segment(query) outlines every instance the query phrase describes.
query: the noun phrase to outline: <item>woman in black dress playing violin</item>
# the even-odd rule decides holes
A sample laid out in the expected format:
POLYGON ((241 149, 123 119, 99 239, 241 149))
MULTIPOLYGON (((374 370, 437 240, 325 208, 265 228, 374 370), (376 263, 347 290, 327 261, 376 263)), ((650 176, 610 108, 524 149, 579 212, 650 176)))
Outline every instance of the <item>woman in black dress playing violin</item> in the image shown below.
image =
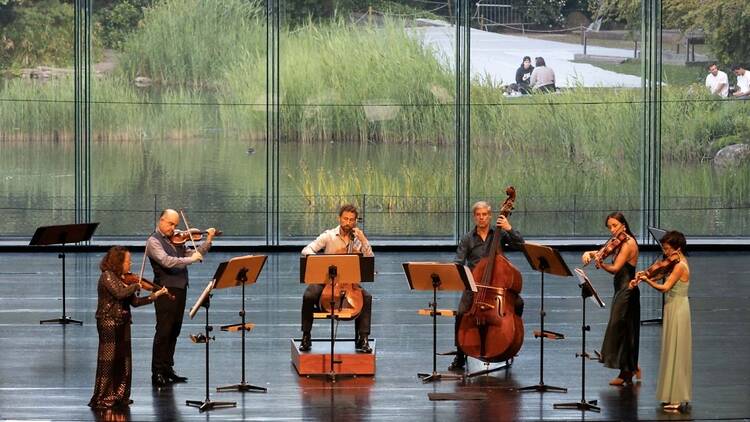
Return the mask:
POLYGON ((638 245, 623 214, 619 212, 613 212, 607 216, 605 223, 612 236, 608 244, 598 251, 588 251, 583 253, 582 259, 584 266, 593 261, 597 267, 613 274, 614 294, 611 306, 610 317, 601 349, 601 360, 606 368, 620 369, 618 376, 610 381, 610 385, 620 386, 632 383, 633 376, 640 380, 640 369, 638 365, 639 334, 640 322, 640 300, 638 288, 629 289, 629 283, 635 276, 635 270, 639 254, 638 245), (607 264, 604 260, 609 254, 613 255, 612 262, 607 264))

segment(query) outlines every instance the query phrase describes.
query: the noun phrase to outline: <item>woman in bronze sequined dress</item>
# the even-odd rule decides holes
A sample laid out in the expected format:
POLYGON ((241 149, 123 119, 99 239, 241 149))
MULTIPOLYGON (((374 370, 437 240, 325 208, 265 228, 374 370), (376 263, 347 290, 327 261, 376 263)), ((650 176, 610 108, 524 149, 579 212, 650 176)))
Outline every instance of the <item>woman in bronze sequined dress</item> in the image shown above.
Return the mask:
POLYGON ((145 297, 136 296, 140 284, 124 284, 123 275, 130 272, 130 253, 123 247, 115 246, 108 251, 100 263, 101 275, 98 282, 98 304, 96 314, 99 342, 97 367, 94 393, 88 405, 93 408, 108 408, 131 405, 130 392, 132 372, 131 353, 131 321, 130 306, 139 306, 151 303, 159 296, 167 292, 164 288, 145 297))

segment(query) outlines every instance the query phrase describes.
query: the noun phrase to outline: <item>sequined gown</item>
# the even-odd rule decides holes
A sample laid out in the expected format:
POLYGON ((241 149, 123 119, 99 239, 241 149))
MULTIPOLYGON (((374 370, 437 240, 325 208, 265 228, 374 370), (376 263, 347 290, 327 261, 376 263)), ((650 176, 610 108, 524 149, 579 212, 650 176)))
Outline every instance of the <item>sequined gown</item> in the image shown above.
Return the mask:
POLYGON ((614 276, 613 282, 615 291, 611 305, 609 320, 601 350, 602 360, 605 367, 633 372, 637 369, 639 345, 640 311, 640 297, 638 288, 628 289, 628 284, 635 276, 635 267, 627 262, 614 276))
POLYGON ((94 392, 88 406, 94 408, 109 408, 129 404, 132 372, 131 353, 131 323, 130 306, 139 306, 153 302, 150 297, 139 297, 135 295, 138 285, 125 285, 119 277, 111 272, 105 270, 100 277, 98 283, 98 304, 96 313, 97 329, 99 336, 97 367, 94 392))

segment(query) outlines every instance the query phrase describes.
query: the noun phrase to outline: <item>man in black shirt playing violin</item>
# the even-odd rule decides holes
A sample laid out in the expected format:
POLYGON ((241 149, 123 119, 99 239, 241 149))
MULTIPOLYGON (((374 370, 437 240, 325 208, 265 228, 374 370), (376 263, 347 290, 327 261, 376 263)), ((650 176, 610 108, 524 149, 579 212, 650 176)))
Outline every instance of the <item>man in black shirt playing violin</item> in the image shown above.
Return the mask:
MULTIPOLYGON (((472 210, 475 227, 460 239, 454 262, 468 266, 471 270, 479 263, 480 259, 486 255, 497 230, 490 225, 492 217, 491 205, 484 201, 479 201, 472 206, 472 210)), ((474 299, 474 292, 465 289, 459 303, 456 316, 454 337, 457 350, 455 357, 448 370, 463 370, 466 362, 466 356, 459 347, 458 340, 458 332, 462 316, 471 309, 474 299)), ((504 249, 510 247, 517 249, 524 241, 519 232, 513 229, 508 219, 501 214, 496 221, 496 226, 500 228, 501 243, 504 249)), ((523 300, 519 297, 516 303, 516 313, 520 316, 523 311, 523 300)))

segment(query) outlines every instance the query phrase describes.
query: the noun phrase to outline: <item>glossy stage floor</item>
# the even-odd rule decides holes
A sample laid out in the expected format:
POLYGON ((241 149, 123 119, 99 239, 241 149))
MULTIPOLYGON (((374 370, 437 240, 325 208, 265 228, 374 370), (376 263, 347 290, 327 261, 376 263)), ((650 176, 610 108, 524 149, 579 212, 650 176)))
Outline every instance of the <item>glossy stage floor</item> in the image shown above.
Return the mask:
MULTIPOLYGON (((158 390, 150 385, 150 365, 154 320, 153 307, 135 308, 132 330, 134 371, 131 408, 125 413, 96 414, 86 406, 92 392, 97 352, 97 335, 95 321, 97 266, 102 253, 72 253, 67 255, 67 314, 83 321, 83 326, 40 325, 38 321, 61 316, 61 263, 56 253, 0 253, 0 338, 3 358, 0 362, 0 419, 71 420, 342 420, 434 420, 665 420, 750 418, 750 339, 750 262, 747 252, 697 252, 690 257, 693 279, 690 289, 693 335, 693 400, 687 413, 663 414, 654 396, 658 367, 661 325, 646 325, 641 328, 640 362, 644 373, 642 381, 631 388, 611 387, 606 383, 617 373, 593 361, 587 362, 586 399, 597 400, 602 413, 553 409, 553 404, 581 400, 580 360, 574 356, 581 346, 581 299, 574 278, 545 277, 546 329, 565 334, 566 339, 544 342, 544 383, 569 388, 567 393, 516 392, 517 388, 539 382, 539 343, 530 333, 539 326, 540 280, 518 252, 509 254, 524 276, 526 340, 511 369, 461 382, 448 380, 424 385, 415 374, 431 371, 432 333, 431 318, 417 315, 417 309, 427 307, 432 293, 410 291, 401 267, 402 261, 450 261, 452 253, 392 252, 376 254, 376 281, 366 287, 374 295, 372 336, 377 339, 377 372, 375 377, 344 378, 333 384, 323 379, 298 377, 290 361, 289 338, 299 335, 300 306, 303 288, 298 281, 298 254, 272 253, 257 284, 247 288, 247 320, 256 324, 247 341, 247 382, 268 388, 268 393, 215 393, 215 387, 240 382, 241 346, 239 334, 215 331, 216 341, 211 344, 210 374, 211 400, 237 401, 237 407, 200 413, 184 401, 204 399, 204 346, 191 343, 187 335, 201 331, 204 314, 186 320, 176 353, 176 371, 189 377, 189 383, 158 390), (454 396, 479 400, 430 401, 427 394, 432 393, 480 393, 454 396)), ((239 322, 241 289, 217 290, 210 309, 211 322, 217 325, 239 322)), ((188 302, 194 302, 220 262, 242 253, 211 253, 202 264, 192 265, 188 302)), ((589 352, 600 347, 609 312, 587 302, 587 319, 592 328, 587 340, 589 352)), ((645 284, 642 288, 642 319, 658 317, 659 299, 645 284)), ((438 327, 438 351, 452 350, 452 319, 441 318, 438 327)), ((591 269, 590 276, 608 304, 613 293, 610 275, 591 269)), ((439 294, 440 307, 455 308, 458 294, 439 294)), ((317 321, 313 333, 316 338, 328 336, 328 323, 317 321)), ((354 325, 350 322, 340 324, 339 336, 351 337, 354 325)), ((562 255, 573 267, 581 254, 568 251, 562 255)), ((437 369, 445 370, 452 358, 440 356, 437 369)), ((654 257, 648 252, 641 257, 646 266, 654 257)), ((134 253, 134 267, 138 267, 142 254, 134 253)), ((471 362, 471 369, 484 369, 478 362, 471 362)))

